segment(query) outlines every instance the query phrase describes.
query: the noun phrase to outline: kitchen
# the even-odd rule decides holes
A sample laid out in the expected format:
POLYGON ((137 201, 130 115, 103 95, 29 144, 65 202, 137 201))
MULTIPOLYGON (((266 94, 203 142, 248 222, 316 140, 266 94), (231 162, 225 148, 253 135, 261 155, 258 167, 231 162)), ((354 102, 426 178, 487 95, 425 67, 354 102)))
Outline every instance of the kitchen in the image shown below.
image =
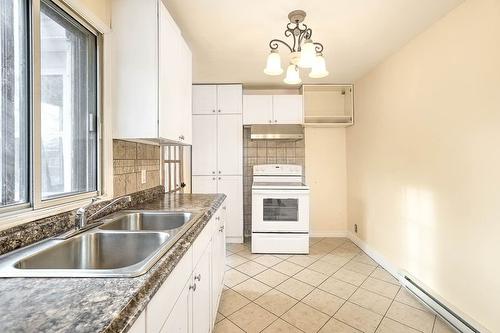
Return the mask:
POLYGON ((497 170, 500 165, 498 142, 500 67, 500 4, 498 0, 376 1, 359 4, 334 1, 256 2, 173 0, 3 0, 1 6, 0 44, 2 83, 0 98, 0 332, 487 332, 500 332, 497 271, 493 262, 499 247, 497 170))

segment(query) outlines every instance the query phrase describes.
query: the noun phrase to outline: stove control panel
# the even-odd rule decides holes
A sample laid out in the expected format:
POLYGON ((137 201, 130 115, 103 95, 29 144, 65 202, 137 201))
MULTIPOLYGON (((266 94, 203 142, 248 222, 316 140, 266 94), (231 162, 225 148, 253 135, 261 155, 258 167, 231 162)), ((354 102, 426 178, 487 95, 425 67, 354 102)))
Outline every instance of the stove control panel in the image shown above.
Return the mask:
POLYGON ((272 176, 281 175, 302 175, 302 165, 282 164, 265 164, 263 165, 255 165, 253 168, 253 175, 274 175, 272 176))

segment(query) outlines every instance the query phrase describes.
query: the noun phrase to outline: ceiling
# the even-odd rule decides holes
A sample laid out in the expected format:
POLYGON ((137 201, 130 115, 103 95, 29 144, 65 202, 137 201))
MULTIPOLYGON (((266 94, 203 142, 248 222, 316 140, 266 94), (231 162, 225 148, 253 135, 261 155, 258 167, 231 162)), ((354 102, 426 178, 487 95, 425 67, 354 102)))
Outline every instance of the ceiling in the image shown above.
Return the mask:
MULTIPOLYGON (((464 0, 285 0, 166 0, 168 8, 179 26, 193 53, 193 82, 198 83, 242 83, 248 86, 276 87, 285 86, 282 82, 283 76, 273 77, 265 75, 263 71, 269 50, 269 41, 274 38, 286 39, 283 34, 287 21, 287 15, 291 10, 300 9, 307 11, 305 22, 313 31, 313 40, 322 43, 325 48, 324 53, 330 75, 322 79, 310 79, 304 69, 300 71, 304 83, 352 83, 372 69, 377 64, 396 51, 411 39, 464 0)), ((288 61, 288 52, 281 48, 281 56, 284 69, 288 61)))

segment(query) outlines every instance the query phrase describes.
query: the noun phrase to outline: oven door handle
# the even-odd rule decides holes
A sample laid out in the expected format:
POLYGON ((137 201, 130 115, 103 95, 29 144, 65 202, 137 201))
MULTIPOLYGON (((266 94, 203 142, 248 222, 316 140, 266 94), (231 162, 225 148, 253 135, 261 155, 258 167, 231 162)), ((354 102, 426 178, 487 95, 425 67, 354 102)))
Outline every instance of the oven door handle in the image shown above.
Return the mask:
POLYGON ((253 191, 252 189, 252 195, 257 195, 264 196, 268 197, 272 195, 279 195, 280 197, 287 196, 297 197, 300 196, 305 196, 309 195, 309 190, 285 190, 281 189, 275 190, 258 190, 254 189, 253 191))

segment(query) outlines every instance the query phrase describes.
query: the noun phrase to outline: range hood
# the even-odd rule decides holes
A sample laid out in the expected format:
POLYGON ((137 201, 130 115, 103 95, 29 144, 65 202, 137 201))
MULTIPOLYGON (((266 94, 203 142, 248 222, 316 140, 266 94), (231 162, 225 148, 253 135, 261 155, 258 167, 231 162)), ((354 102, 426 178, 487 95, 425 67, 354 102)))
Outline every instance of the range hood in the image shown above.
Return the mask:
POLYGON ((250 136, 251 140, 299 140, 304 138, 303 128, 302 125, 251 125, 250 136))

